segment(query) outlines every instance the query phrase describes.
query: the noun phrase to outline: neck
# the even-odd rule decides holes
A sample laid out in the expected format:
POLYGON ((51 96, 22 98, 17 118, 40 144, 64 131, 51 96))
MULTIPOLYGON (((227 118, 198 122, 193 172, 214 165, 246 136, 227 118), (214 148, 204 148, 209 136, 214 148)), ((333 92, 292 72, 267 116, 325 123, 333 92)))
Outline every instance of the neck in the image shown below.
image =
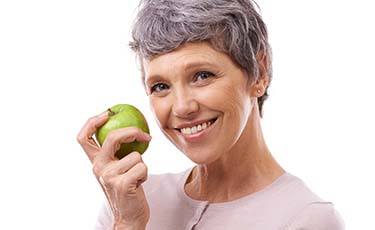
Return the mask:
POLYGON ((231 201, 258 191, 270 184, 285 172, 275 160, 268 149, 264 140, 260 125, 260 119, 257 111, 255 108, 240 138, 230 151, 226 153, 219 159, 209 164, 202 164, 198 165, 194 168, 185 185, 185 190, 188 195, 194 199, 199 200, 206 200, 212 202, 224 202, 231 201))

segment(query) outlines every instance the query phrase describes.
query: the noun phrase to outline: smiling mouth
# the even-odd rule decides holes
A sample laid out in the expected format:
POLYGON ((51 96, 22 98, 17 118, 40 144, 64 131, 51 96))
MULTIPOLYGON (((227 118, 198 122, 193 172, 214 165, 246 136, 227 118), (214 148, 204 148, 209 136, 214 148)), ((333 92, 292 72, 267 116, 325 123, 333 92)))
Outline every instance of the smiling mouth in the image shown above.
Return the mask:
POLYGON ((203 131, 211 126, 216 121, 218 117, 215 118, 210 120, 206 122, 204 122, 195 126, 183 128, 181 129, 176 128, 175 130, 176 130, 183 134, 188 135, 195 134, 203 131))

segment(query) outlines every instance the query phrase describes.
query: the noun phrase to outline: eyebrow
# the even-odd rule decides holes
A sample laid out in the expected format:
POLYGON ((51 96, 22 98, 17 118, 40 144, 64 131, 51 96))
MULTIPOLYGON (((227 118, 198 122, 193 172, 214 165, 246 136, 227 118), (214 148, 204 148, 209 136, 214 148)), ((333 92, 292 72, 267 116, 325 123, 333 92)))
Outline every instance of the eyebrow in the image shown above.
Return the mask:
POLYGON ((186 64, 184 69, 185 71, 196 67, 203 66, 212 66, 217 67, 216 65, 211 62, 205 61, 201 61, 197 62, 190 62, 186 64))
MULTIPOLYGON (((187 70, 193 69, 200 66, 212 66, 217 68, 217 65, 213 64, 212 62, 204 61, 198 61, 194 62, 190 62, 184 65, 184 71, 189 71, 187 70)), ((147 78, 146 84, 150 84, 148 83, 153 82, 163 79, 164 78, 160 75, 156 74, 157 75, 151 75, 151 76, 147 78)))

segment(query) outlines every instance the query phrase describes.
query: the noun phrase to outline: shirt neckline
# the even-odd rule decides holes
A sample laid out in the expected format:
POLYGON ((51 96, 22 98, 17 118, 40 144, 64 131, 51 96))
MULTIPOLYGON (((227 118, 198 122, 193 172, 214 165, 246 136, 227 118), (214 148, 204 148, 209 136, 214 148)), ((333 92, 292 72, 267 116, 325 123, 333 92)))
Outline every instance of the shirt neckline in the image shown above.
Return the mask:
POLYGON ((191 207, 200 207, 210 205, 210 209, 220 209, 227 208, 244 205, 251 200, 257 199, 268 194, 273 192, 276 189, 283 185, 283 184, 294 176, 289 173, 285 172, 271 183, 262 189, 256 192, 244 196, 231 201, 223 202, 211 203, 208 201, 196 200, 188 196, 185 191, 184 186, 190 174, 195 166, 194 166, 184 171, 183 176, 182 176, 178 185, 178 193, 181 199, 191 207))

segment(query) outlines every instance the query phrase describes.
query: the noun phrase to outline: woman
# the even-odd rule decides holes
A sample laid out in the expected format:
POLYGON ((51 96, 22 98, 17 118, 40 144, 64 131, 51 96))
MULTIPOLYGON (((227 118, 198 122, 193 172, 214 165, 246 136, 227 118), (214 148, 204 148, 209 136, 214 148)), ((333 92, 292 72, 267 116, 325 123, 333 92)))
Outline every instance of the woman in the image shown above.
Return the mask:
POLYGON ((141 64, 143 82, 159 127, 168 139, 190 159, 197 164, 193 168, 177 174, 147 175, 147 168, 139 153, 134 152, 119 161, 113 157, 120 143, 152 140, 149 135, 136 128, 124 128, 110 133, 102 147, 98 146, 92 137, 98 127, 105 123, 108 117, 106 112, 87 121, 77 138, 93 164, 93 170, 107 197, 108 205, 103 209, 96 229, 150 229, 154 230, 199 229, 328 229, 332 230, 343 229, 344 225, 332 203, 324 201, 316 195, 297 177, 285 171, 273 157, 264 140, 260 122, 263 104, 268 96, 267 90, 272 79, 270 47, 268 43, 266 26, 250 0, 143 0, 132 33, 134 41, 130 45, 138 56, 141 64))

